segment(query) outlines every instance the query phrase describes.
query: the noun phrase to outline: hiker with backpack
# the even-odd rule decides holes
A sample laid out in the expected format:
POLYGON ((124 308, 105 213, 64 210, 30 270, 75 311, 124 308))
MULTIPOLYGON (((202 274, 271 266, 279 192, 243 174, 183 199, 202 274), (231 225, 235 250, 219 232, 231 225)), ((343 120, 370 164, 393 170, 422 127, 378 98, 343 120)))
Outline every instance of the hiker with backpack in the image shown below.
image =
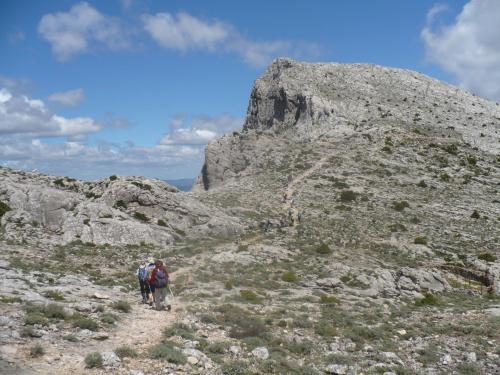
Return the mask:
POLYGON ((153 270, 155 269, 155 262, 153 258, 148 259, 147 274, 146 278, 148 287, 150 290, 150 294, 151 298, 148 298, 148 302, 151 307, 155 301, 155 294, 154 296, 155 290, 155 285, 150 282, 153 270))
POLYGON ((142 296, 142 303, 147 303, 149 299, 150 294, 150 290, 148 280, 148 267, 145 261, 140 264, 138 270, 137 268, 136 275, 137 275, 140 287, 140 291, 142 296))
POLYGON ((169 282, 169 275, 162 261, 158 260, 155 263, 155 268, 152 273, 150 281, 150 285, 154 285, 155 289, 154 295, 155 301, 155 310, 161 310, 165 309, 164 303, 168 311, 172 310, 169 297, 167 297, 167 290, 169 282))

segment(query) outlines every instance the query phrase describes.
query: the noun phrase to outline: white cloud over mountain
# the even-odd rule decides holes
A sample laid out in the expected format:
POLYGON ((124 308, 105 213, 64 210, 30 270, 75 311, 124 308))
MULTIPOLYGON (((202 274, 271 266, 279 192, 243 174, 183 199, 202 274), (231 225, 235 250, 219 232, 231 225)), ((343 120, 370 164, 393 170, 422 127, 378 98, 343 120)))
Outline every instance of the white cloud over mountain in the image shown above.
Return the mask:
POLYGON ((170 123, 170 133, 160 140, 160 144, 165 145, 170 145, 174 144, 181 145, 206 145, 208 142, 229 132, 241 129, 243 123, 243 119, 226 114, 213 117, 209 116, 199 116, 192 119, 189 126, 187 122, 187 116, 178 116, 170 123))
POLYGON ((55 93, 49 96, 48 99, 53 102, 66 106, 70 107, 75 106, 83 101, 85 98, 84 90, 80 88, 81 89, 70 90, 68 91, 55 93))
POLYGON ((234 53, 238 55, 247 63, 252 66, 261 67, 271 62, 274 58, 285 55, 294 57, 315 56, 319 55, 319 47, 313 43, 295 43, 285 40, 263 41, 254 41, 245 37, 232 25, 216 20, 204 20, 183 12, 174 15, 166 12, 161 12, 153 15, 146 14, 141 17, 145 29, 158 44, 163 47, 182 51, 195 50, 203 50, 211 52, 219 52, 234 53))
POLYGON ((428 14, 428 22, 421 34, 426 46, 428 59, 455 76, 461 86, 483 96, 500 101, 500 0, 471 0, 463 9, 452 24, 439 28, 434 25, 439 15, 446 7, 439 5, 431 8, 428 14))

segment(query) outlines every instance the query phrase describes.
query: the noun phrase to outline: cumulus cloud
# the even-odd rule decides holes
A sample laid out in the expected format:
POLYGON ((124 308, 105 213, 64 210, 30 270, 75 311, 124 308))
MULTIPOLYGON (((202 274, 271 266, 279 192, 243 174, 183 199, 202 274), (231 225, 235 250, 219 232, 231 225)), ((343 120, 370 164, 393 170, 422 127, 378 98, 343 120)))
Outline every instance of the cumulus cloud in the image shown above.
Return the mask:
POLYGON ((141 18, 144 24, 145 29, 161 46, 169 48, 178 49, 184 51, 190 49, 204 49, 212 51, 222 42, 228 38, 231 31, 230 27, 217 21, 212 22, 208 22, 201 20, 186 13, 182 12, 176 16, 166 13, 158 13, 155 15, 149 15, 145 14, 141 18))
POLYGON ((467 3, 451 25, 436 28, 435 23, 438 16, 445 8, 441 6, 434 6, 428 13, 428 22, 420 34, 425 44, 429 60, 437 64, 446 71, 454 75, 461 86, 483 96, 500 101, 500 2, 496 0, 472 0, 467 3))
POLYGON ((43 137, 56 136, 75 138, 80 138, 100 130, 102 126, 89 117, 66 118, 56 114, 49 110, 43 101, 30 98, 24 95, 15 95, 5 88, 0 89, 0 134, 4 135, 8 134, 12 134, 43 137))
POLYGON ((0 164, 7 167, 18 169, 31 170, 36 169, 46 173, 57 175, 64 175, 86 179, 95 179, 113 174, 128 175, 139 175, 165 179, 171 178, 195 176, 200 171, 203 152, 203 148, 178 145, 157 145, 150 147, 138 147, 131 142, 123 144, 117 144, 106 142, 100 142, 94 145, 89 145, 84 142, 69 141, 60 143, 45 143, 39 139, 31 139, 15 136, 0 137, 0 164))
POLYGON ((129 47, 128 41, 125 38, 126 33, 118 20, 104 15, 84 1, 75 5, 67 12, 59 12, 44 15, 40 21, 38 27, 39 34, 51 44, 53 52, 59 61, 68 61, 72 56, 88 51, 90 43, 100 44, 112 49, 120 49, 129 47))
POLYGON ((174 118, 170 124, 170 133, 160 140, 160 145, 205 145, 210 141, 225 134, 235 130, 241 129, 243 123, 243 119, 235 117, 226 114, 213 117, 209 116, 200 116, 192 118, 189 126, 187 116, 180 115, 174 118))
POLYGON ((294 57, 317 56, 320 48, 314 43, 295 43, 280 40, 270 41, 252 41, 245 37, 232 25, 216 20, 209 21, 198 18, 184 12, 173 15, 165 12, 152 15, 146 14, 141 17, 144 28, 157 43, 163 47, 182 51, 195 50, 203 50, 211 52, 224 52, 235 53, 250 65, 258 67, 266 65, 274 58, 285 55, 294 57))
POLYGON ((85 97, 84 90, 80 88, 78 89, 55 93, 49 96, 48 99, 53 102, 66 106, 70 107, 75 106, 83 101, 85 97))

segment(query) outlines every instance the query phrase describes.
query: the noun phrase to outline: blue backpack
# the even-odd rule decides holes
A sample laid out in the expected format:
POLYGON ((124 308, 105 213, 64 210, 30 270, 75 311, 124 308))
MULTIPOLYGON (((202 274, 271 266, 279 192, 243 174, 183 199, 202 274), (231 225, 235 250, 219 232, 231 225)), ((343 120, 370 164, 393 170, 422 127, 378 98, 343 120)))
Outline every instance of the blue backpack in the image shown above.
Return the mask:
POLYGON ((146 281, 147 279, 148 271, 147 273, 147 269, 145 266, 144 268, 140 267, 139 269, 138 278, 142 281, 146 281))
POLYGON ((155 286, 158 288, 166 287, 168 283, 168 276, 164 271, 160 270, 158 270, 156 274, 156 279, 155 286))

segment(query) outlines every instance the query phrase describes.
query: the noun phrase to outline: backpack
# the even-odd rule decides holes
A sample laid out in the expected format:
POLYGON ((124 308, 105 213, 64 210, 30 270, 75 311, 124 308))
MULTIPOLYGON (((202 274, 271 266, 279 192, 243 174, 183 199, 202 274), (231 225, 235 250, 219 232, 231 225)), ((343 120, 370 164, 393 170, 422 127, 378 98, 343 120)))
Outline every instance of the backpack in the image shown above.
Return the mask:
POLYGON ((157 288, 161 288, 167 286, 168 282, 168 277, 165 271, 163 270, 159 269, 156 274, 156 280, 155 285, 157 288))
POLYGON ((139 270, 138 274, 138 278, 142 281, 146 281, 147 279, 148 272, 146 267, 140 267, 139 270))

